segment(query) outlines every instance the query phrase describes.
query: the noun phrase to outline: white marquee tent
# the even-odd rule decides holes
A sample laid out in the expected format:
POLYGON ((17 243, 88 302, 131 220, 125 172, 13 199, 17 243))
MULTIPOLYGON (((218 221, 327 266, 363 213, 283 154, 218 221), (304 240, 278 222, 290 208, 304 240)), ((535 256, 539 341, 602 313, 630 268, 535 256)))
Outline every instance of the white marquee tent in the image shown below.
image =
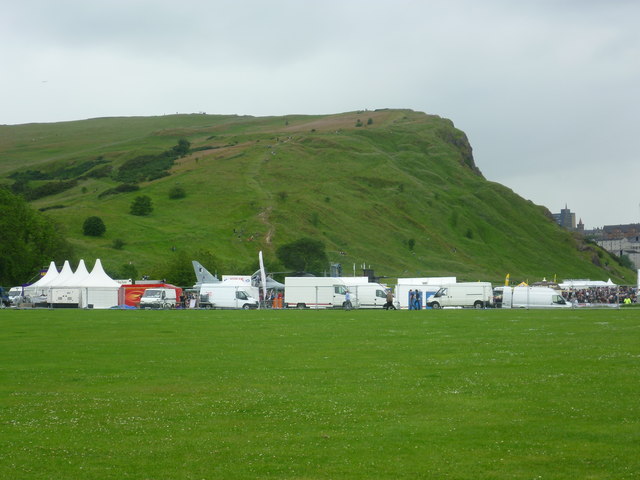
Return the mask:
POLYGON ((93 269, 88 277, 82 286, 86 294, 86 306, 91 306, 94 308, 110 308, 118 305, 118 292, 121 287, 121 285, 106 274, 102 266, 100 259, 97 259, 93 269))
POLYGON ((59 274, 54 261, 52 261, 47 271, 44 276, 37 281, 30 285, 24 289, 24 295, 32 297, 37 296, 46 295, 48 290, 48 286, 59 274))
POLYGON ((59 273, 52 261, 46 274, 37 282, 25 289, 26 294, 32 297, 33 301, 38 303, 37 297, 47 297, 41 301, 56 306, 77 306, 81 308, 94 308, 98 309, 109 308, 118 305, 118 292, 121 285, 109 277, 103 269, 100 259, 97 259, 91 273, 87 269, 84 260, 80 260, 77 269, 73 271, 69 261, 65 261, 59 273))

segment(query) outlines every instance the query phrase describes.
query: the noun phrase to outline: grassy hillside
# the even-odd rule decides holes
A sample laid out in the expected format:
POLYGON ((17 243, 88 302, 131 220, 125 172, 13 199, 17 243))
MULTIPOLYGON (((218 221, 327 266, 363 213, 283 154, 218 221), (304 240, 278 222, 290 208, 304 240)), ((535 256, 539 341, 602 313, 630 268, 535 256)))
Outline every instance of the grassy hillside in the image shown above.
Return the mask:
POLYGON ((384 276, 424 276, 455 275, 461 280, 502 280, 507 272, 513 280, 537 280, 543 277, 611 279, 625 283, 633 282, 632 274, 601 250, 586 244, 554 224, 545 208, 530 203, 503 186, 485 180, 476 167, 465 135, 444 118, 406 110, 383 110, 320 116, 254 117, 198 115, 178 115, 144 118, 106 118, 64 123, 0 126, 0 182, 12 186, 21 179, 32 189, 63 181, 73 186, 61 192, 32 200, 32 204, 58 221, 76 248, 78 258, 101 258, 108 271, 117 272, 126 264, 133 264, 141 274, 162 275, 168 263, 196 259, 220 273, 251 273, 259 250, 265 251, 268 269, 280 270, 274 255, 276 247, 306 235, 324 241, 331 261, 340 262, 347 273, 365 264, 384 276), (190 141, 192 151, 175 162, 167 176, 149 175, 142 181, 126 167, 172 149, 181 138, 190 141), (82 222, 89 216, 100 215, 107 227, 106 235, 96 238, 82 236, 82 222), (133 198, 143 194, 152 197, 155 211, 147 218, 128 214, 133 198), (137 181, 141 190, 104 196, 104 192, 128 181, 137 181), (186 191, 186 198, 169 199, 169 191, 179 185, 186 191), (113 248, 116 240, 125 244, 121 249, 113 248))

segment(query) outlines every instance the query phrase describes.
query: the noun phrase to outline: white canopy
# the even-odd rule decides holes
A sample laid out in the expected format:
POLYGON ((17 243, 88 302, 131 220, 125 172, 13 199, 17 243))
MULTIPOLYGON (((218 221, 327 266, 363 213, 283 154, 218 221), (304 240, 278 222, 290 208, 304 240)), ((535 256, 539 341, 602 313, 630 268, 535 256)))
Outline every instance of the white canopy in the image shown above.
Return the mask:
POLYGON ((68 260, 65 260, 62 268, 57 277, 47 284, 46 287, 51 288, 53 287, 64 286, 69 279, 73 276, 73 271, 68 260))
POLYGON ((25 295, 31 295, 29 296, 38 295, 41 293, 46 294, 46 290, 48 290, 48 286, 54 279, 58 277, 59 273, 57 269, 54 261, 51 261, 50 265, 47 271, 44 276, 37 281, 30 285, 24 289, 25 295))
POLYGON ((100 259, 97 259, 93 269, 84 283, 84 287, 106 287, 119 289, 121 285, 117 282, 107 275, 102 266, 100 259))
POLYGON ((65 284, 59 286, 72 287, 81 287, 85 286, 86 281, 89 276, 89 273, 86 267, 85 263, 83 259, 81 259, 77 268, 74 274, 66 280, 65 284))

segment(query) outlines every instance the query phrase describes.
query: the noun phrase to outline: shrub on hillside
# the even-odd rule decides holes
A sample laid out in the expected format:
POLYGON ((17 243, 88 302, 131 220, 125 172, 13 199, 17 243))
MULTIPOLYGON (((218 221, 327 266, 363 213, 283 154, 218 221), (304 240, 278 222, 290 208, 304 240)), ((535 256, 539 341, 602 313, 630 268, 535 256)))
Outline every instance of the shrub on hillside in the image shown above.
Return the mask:
POLYGON ((176 185, 169 190, 169 199, 178 199, 185 198, 186 196, 186 190, 181 186, 176 185))
POLYGON ((86 218, 83 224, 83 234, 86 236, 92 236, 96 237, 101 236, 106 232, 106 227, 103 221, 100 217, 95 216, 91 216, 86 218))
POLYGON ((328 263, 328 258, 325 250, 325 246, 321 241, 309 238, 302 238, 291 243, 280 246, 276 251, 276 255, 285 267, 298 271, 313 272, 320 272, 324 270, 328 263))
POLYGON ((149 196, 144 195, 136 197, 131 205, 130 210, 131 215, 146 216, 150 214, 153 210, 152 201, 149 196))

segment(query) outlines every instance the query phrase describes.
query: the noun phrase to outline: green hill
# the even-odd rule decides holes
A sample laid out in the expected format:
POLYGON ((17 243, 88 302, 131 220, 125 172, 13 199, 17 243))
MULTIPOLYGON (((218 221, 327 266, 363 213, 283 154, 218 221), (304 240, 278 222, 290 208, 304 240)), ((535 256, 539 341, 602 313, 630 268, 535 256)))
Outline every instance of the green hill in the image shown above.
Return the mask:
POLYGON ((505 186, 485 180, 475 165, 467 137, 447 119, 408 110, 381 110, 317 116, 255 117, 194 114, 143 118, 104 118, 65 123, 0 126, 0 183, 22 193, 63 227, 78 256, 89 263, 98 257, 112 274, 126 274, 126 265, 133 265, 139 273, 157 277, 190 267, 188 260, 200 259, 205 266, 220 273, 251 273, 257 264, 257 251, 264 250, 268 270, 281 270, 274 253, 278 246, 306 236, 324 241, 330 260, 342 264, 345 274, 360 273, 363 263, 380 275, 404 277, 454 275, 460 280, 502 281, 509 272, 513 281, 583 277, 631 283, 633 272, 623 268, 605 252, 555 225, 547 209, 524 200, 505 186), (101 217, 108 228, 102 237, 83 236, 83 220, 94 215, 101 217), (132 201, 141 194, 152 198, 154 210, 148 217, 129 214, 132 201), (169 198, 174 187, 182 187, 184 198, 169 198), (189 141, 190 150, 184 155, 179 146, 180 139, 189 141))

